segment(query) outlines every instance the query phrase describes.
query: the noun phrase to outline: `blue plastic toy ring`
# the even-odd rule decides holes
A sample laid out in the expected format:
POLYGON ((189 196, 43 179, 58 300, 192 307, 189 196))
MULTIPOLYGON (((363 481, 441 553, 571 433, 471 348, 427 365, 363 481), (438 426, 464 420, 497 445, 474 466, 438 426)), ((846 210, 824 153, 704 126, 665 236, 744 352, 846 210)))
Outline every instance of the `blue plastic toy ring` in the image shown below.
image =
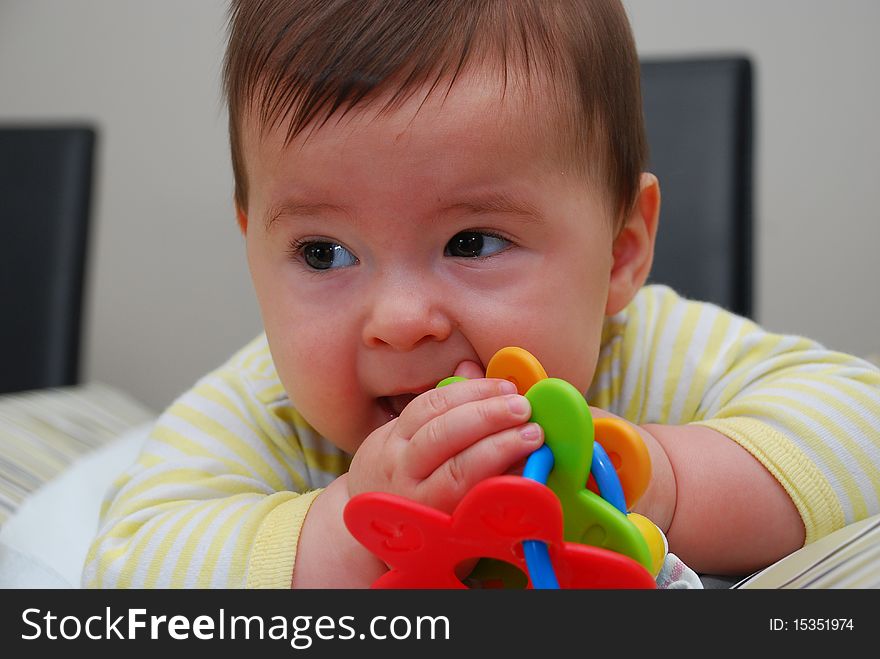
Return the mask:
MULTIPOLYGON (((594 441, 591 468, 591 472, 597 483, 601 496, 624 514, 626 514, 625 498, 619 478, 607 453, 599 443, 594 441)), ((535 589, 559 589, 558 580, 549 557, 549 551, 545 542, 535 540, 525 540, 523 544, 524 555, 532 584, 535 589)), ((543 445, 529 456, 523 472, 524 477, 546 485, 547 479, 554 466, 554 456, 549 446, 543 445)))

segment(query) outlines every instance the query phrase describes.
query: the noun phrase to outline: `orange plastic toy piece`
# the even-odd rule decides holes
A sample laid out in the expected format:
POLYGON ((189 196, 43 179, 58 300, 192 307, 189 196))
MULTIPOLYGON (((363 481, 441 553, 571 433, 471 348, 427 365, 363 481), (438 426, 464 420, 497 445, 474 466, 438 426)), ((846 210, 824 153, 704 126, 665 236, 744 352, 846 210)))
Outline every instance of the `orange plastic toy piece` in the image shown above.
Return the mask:
MULTIPOLYGON (((647 489, 651 476, 651 463, 650 456, 644 442, 632 426, 612 418, 593 418, 595 441, 600 443, 612 461, 624 492, 627 507, 630 511, 647 489)), ((587 488, 599 494, 592 477, 589 482, 594 486, 587 488)))
POLYGON ((535 383, 548 377, 547 373, 541 364, 530 352, 518 347, 506 347, 496 352, 490 360, 486 369, 486 377, 505 379, 515 384, 520 395, 524 395, 535 383))

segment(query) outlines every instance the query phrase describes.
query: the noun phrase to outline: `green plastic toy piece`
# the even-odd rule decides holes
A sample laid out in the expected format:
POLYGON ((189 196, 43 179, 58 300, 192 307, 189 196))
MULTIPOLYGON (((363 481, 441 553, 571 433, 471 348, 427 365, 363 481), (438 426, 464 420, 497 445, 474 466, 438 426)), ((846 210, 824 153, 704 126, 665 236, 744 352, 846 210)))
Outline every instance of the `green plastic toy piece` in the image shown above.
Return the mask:
POLYGON ((442 380, 437 384, 435 388, 440 388, 447 385, 451 384, 455 382, 464 381, 469 379, 461 376, 451 376, 442 380))
MULTIPOLYGON (((544 430, 545 442, 554 454, 554 466, 547 480, 547 486, 555 492, 562 505, 564 522, 564 537, 566 541, 601 547, 629 556, 650 570, 652 565, 651 553, 641 532, 616 507, 585 487, 591 470, 594 439, 593 419, 587 402, 577 389, 567 381, 556 378, 546 378, 535 383, 525 394, 532 407, 531 421, 539 424, 544 430)), ((451 376, 438 383, 437 388, 468 379, 460 376, 451 376)))
POLYGON ((538 423, 544 430, 545 442, 554 454, 554 466, 546 483, 556 494, 562 504, 564 520, 564 538, 568 541, 602 547, 627 555, 649 569, 652 563, 650 551, 641 533, 618 509, 585 487, 591 469, 594 438, 593 420, 588 405, 578 390, 568 382, 557 378, 548 378, 535 383, 525 395, 532 405, 531 421, 538 423))

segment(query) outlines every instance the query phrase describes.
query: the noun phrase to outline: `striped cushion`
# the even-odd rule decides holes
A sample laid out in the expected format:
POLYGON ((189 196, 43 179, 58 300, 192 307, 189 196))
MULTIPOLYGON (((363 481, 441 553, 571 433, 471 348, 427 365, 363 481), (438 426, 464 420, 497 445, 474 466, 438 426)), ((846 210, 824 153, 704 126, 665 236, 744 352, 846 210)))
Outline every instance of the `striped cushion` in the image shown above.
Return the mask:
POLYGON ((0 396, 0 524, 10 517, 25 498, 60 473, 79 457, 101 446, 127 429, 155 417, 153 412, 123 392, 104 384, 93 383, 77 386, 38 390, 0 396))

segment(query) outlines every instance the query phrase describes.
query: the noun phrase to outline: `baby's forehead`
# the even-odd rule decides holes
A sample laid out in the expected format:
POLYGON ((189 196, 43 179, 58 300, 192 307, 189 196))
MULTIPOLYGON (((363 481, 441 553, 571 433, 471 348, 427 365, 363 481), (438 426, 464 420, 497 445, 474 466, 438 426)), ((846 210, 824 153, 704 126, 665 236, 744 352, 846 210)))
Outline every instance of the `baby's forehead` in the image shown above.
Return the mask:
MULTIPOLYGON (((645 154, 638 84, 638 60, 625 12, 620 2, 528 2, 453 0, 444 3, 327 1, 308 3, 273 0, 255 4, 236 0, 224 69, 224 87, 229 103, 230 136, 236 185, 236 203, 246 205, 249 173, 242 150, 248 123, 257 135, 284 131, 286 143, 327 126, 355 125, 364 117, 407 107, 416 119, 434 101, 457 95, 467 75, 479 71, 489 74, 491 95, 482 98, 484 118, 515 131, 543 138, 537 142, 555 146, 568 165, 608 189, 620 211, 632 204, 645 154)), ((467 106, 441 107, 436 121, 459 121, 467 106)))
POLYGON ((445 135, 455 139, 489 143, 500 130, 505 140, 534 151, 535 158, 553 155, 568 158, 576 139, 573 102, 570 95, 545 76, 527 76, 508 71, 503 75, 491 66, 470 67, 453 77, 428 81, 418 86, 402 87, 391 81, 356 102, 339 107, 331 114, 314 118, 305 126, 292 125, 292 119, 275 123, 261 122, 259 112, 249 111, 245 128, 252 138, 262 142, 268 139, 278 146, 295 146, 329 132, 346 133, 353 139, 366 128, 381 122, 391 127, 397 140, 405 142, 427 136, 445 135))

